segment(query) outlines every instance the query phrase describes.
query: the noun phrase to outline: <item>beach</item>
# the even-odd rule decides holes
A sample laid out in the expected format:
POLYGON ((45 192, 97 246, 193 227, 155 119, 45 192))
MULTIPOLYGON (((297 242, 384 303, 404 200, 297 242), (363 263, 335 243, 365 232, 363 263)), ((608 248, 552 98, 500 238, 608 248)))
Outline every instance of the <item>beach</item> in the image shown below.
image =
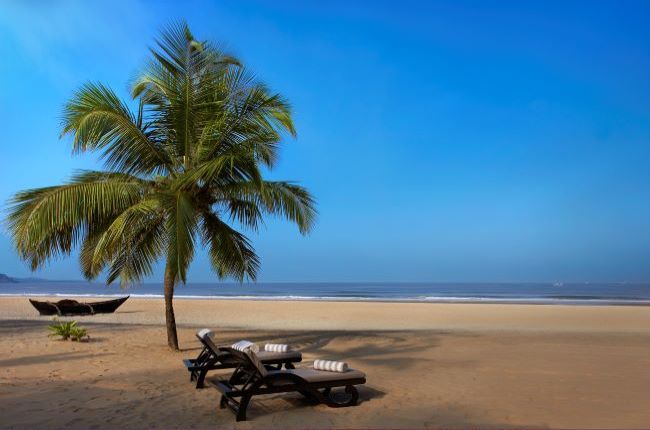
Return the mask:
POLYGON ((65 342, 48 338, 49 317, 39 317, 25 297, 1 297, 0 306, 0 427, 43 428, 332 428, 515 427, 538 428, 649 428, 650 420, 650 306, 601 306, 482 304, 221 300, 175 300, 175 307, 182 352, 172 352, 167 349, 162 300, 131 298, 114 314, 77 318, 80 325, 89 329, 90 342, 65 342), (196 390, 180 360, 197 355, 200 348, 194 334, 201 327, 213 328, 216 340, 224 345, 244 338, 261 344, 268 342, 289 343, 303 352, 303 366, 309 366, 315 358, 340 359, 367 374, 367 384, 360 388, 360 404, 355 407, 335 409, 307 404, 299 394, 276 394, 252 399, 247 422, 236 423, 230 411, 218 409, 218 392, 210 387, 196 390))

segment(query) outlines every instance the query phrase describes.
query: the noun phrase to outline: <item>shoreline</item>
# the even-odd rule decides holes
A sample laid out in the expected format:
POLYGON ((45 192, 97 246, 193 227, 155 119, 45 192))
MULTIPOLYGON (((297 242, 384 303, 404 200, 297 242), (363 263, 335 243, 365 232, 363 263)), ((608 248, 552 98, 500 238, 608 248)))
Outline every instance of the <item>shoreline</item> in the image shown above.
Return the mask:
MULTIPOLYGON (((441 297, 417 299, 413 298, 381 298, 359 297, 335 297, 327 296, 323 297, 309 296, 211 296, 189 295, 175 295, 174 300, 258 301, 263 302, 307 302, 330 303, 409 303, 414 304, 418 303, 443 304, 489 304, 512 305, 567 306, 628 306, 637 307, 650 306, 650 300, 636 299, 588 299, 542 298, 499 298, 463 297, 441 297)), ((163 294, 97 294, 93 293, 81 294, 52 293, 48 294, 36 293, 0 293, 0 298, 39 298, 54 301, 64 298, 86 299, 91 298, 99 299, 124 297, 126 295, 133 299, 140 300, 163 299, 163 294)))

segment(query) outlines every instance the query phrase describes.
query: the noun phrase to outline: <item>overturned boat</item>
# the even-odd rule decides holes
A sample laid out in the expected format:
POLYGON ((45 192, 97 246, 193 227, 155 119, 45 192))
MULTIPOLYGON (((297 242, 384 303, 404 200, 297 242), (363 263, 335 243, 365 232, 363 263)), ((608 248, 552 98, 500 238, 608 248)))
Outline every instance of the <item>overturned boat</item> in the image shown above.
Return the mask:
POLYGON ((127 300, 130 296, 110 300, 89 303, 66 299, 56 302, 44 301, 40 301, 29 299, 30 303, 39 311, 40 315, 57 315, 62 316, 85 315, 92 315, 102 313, 112 313, 127 300))

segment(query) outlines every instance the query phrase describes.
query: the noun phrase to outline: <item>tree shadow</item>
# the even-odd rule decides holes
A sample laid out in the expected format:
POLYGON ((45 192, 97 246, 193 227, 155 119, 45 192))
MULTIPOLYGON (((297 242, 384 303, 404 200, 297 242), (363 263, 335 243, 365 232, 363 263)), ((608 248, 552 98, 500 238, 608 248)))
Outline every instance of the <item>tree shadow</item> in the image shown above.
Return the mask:
POLYGON ((44 354, 32 356, 17 357, 15 358, 0 360, 0 367, 9 366, 17 367, 18 366, 23 366, 43 364, 49 364, 55 362, 62 361, 81 360, 103 356, 114 355, 110 353, 93 353, 71 352, 63 352, 65 353, 44 354))
MULTIPOLYGON (((311 332, 297 331, 276 331, 272 332, 254 331, 224 330, 215 332, 213 339, 217 344, 228 345, 244 338, 263 347, 263 343, 287 343, 297 350, 307 354, 312 354, 324 359, 332 359, 345 361, 350 360, 362 364, 385 366, 397 370, 403 370, 423 361, 436 361, 430 358, 423 358, 421 353, 440 346, 442 337, 447 336, 466 336, 465 335, 443 331, 428 331, 423 335, 423 341, 412 343, 412 332, 404 331, 348 331, 334 330, 311 332), (332 348, 331 345, 334 340, 339 341, 350 340, 361 343, 344 350, 332 348)), ((458 362, 458 366, 471 366, 471 362, 458 362)), ((471 337, 478 336, 472 333, 471 337)))
POLYGON ((51 319, 47 320, 38 321, 38 320, 13 319, 11 320, 0 320, 0 334, 7 335, 20 331, 22 336, 27 330, 27 332, 39 329, 39 330, 44 328, 51 323, 51 319))
MULTIPOLYGON (((0 320, 0 335, 9 335, 20 332, 21 336, 24 336, 26 332, 28 333, 39 330, 44 330, 47 326, 51 325, 53 321, 52 316, 47 319, 40 320, 24 319, 12 319, 0 320)), ((113 331, 129 331, 141 327, 154 327, 156 326, 141 324, 129 324, 105 322, 101 322, 77 319, 76 317, 60 317, 60 321, 68 321, 75 320, 81 323, 85 327, 91 327, 99 329, 105 329, 113 331)))

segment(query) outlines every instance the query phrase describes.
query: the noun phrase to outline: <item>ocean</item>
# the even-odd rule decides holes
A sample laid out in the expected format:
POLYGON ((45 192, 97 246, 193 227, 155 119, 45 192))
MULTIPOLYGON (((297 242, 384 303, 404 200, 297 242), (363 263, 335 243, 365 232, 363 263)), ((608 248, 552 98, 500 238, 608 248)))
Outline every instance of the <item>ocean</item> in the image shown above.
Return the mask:
MULTIPOLYGON (((422 302, 514 303, 569 304, 650 305, 650 284, 604 283, 395 283, 365 282, 361 283, 247 283, 243 284, 223 283, 192 283, 177 286, 175 292, 176 298, 219 299, 359 301, 422 302)), ((63 297, 72 296, 116 297, 126 295, 148 298, 162 297, 163 289, 161 283, 146 283, 123 289, 116 285, 108 286, 103 284, 77 281, 51 281, 41 282, 24 281, 16 283, 0 283, 0 296, 38 296, 47 295, 63 297)))

